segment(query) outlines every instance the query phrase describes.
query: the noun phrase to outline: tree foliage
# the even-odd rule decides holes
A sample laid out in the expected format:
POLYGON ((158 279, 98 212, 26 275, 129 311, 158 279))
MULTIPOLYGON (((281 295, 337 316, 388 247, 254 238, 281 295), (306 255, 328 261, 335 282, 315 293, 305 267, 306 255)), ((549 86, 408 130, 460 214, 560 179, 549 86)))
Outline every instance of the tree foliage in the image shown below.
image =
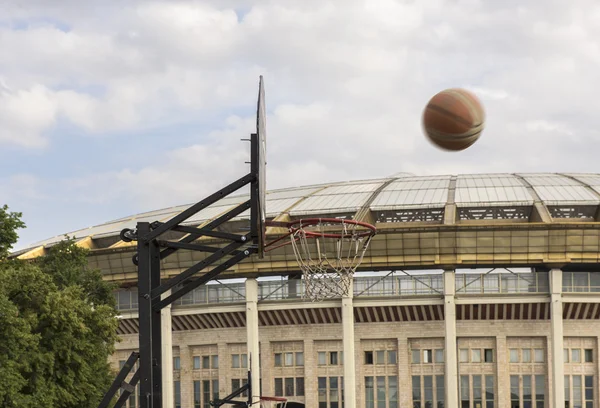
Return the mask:
POLYGON ((0 209, 0 261, 6 258, 9 254, 9 252, 13 245, 17 242, 18 238, 17 230, 21 228, 25 228, 25 223, 21 220, 22 214, 17 212, 8 212, 8 205, 3 205, 0 209))
MULTIPOLYGON (((112 354, 117 339, 116 330, 118 325, 112 292, 114 286, 103 281, 100 273, 89 268, 87 262, 87 250, 77 247, 72 239, 68 239, 53 247, 48 255, 33 262, 0 259, 0 358, 0 406, 8 408, 33 408, 41 407, 80 408, 95 407, 113 379, 107 358, 112 354)), ((0 243, 11 242, 13 236, 3 229, 0 233, 0 243)), ((20 224, 12 218, 13 225, 20 224)))

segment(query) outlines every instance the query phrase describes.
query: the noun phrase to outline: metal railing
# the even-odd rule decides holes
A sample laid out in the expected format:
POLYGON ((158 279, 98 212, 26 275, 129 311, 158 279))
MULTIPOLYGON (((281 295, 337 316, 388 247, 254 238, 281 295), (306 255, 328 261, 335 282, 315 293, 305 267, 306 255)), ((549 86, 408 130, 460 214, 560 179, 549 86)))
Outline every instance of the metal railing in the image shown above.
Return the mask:
POLYGON ((563 272, 562 291, 568 293, 596 293, 600 292, 600 272, 563 272))
POLYGON ((455 274, 456 294, 508 294, 531 293, 549 293, 549 282, 548 273, 541 272, 531 273, 508 273, 473 274, 471 273, 460 273, 455 274))
POLYGON ((188 293, 173 303, 174 306, 196 305, 201 304, 225 303, 244 302, 245 300, 245 283, 231 283, 229 284, 214 284, 201 286, 188 293))
MULTIPOLYGON (((455 274, 456 294, 507 294, 530 293, 549 293, 548 273, 507 273, 484 274, 460 273, 455 274)), ((442 274, 424 274, 422 275, 406 275, 359 277, 354 278, 354 297, 380 297, 393 296, 398 297, 443 294, 444 279, 442 274)), ((185 295, 174 303, 174 307, 191 305, 232 303, 245 301, 245 283, 222 283, 202 286, 185 295)), ((302 299, 304 291, 304 284, 302 280, 258 281, 258 300, 271 300, 302 299)), ((563 274, 563 292, 600 292, 600 273, 573 272, 563 274)), ((137 290, 121 290, 114 293, 117 300, 117 309, 121 311, 137 309, 137 290)))
POLYGON ((443 274, 430 274, 428 275, 414 275, 379 277, 359 277, 354 279, 354 295, 358 297, 377 296, 407 296, 424 295, 439 294, 443 293, 443 274))

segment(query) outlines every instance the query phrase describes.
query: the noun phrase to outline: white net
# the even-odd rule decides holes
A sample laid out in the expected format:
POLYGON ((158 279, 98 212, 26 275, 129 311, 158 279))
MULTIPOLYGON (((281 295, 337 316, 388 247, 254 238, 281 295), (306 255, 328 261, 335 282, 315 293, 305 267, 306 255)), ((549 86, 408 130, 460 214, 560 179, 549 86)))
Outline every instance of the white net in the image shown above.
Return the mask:
POLYGON ((290 235, 295 256, 302 271, 305 285, 305 291, 304 296, 314 302, 332 298, 346 297, 352 289, 352 277, 357 268, 361 263, 374 232, 367 229, 359 223, 337 220, 333 223, 319 220, 304 228, 301 223, 290 235))

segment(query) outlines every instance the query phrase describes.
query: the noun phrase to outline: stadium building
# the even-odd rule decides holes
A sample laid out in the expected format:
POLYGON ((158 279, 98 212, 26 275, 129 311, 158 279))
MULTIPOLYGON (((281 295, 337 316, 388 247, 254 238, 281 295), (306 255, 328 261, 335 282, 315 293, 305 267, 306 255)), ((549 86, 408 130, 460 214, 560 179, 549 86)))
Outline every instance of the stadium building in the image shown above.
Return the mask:
MULTIPOLYGON (((200 287, 163 312, 163 345, 164 366, 165 398, 176 407, 206 408, 214 397, 227 395, 245 381, 248 364, 248 344, 258 341, 262 395, 287 397, 289 407, 334 408, 348 407, 415 408, 565 407, 600 408, 600 267, 600 174, 482 174, 419 177, 402 173, 389 178, 333 183, 272 190, 267 195, 267 217, 279 221, 319 217, 351 218, 374 224, 378 230, 354 279, 353 296, 310 303, 303 299, 303 281, 290 246, 267 253, 263 259, 253 257, 228 270, 219 280, 200 287), (247 314, 257 308, 256 318, 247 314)), ((90 265, 121 286, 116 295, 120 315, 119 333, 122 339, 111 361, 116 369, 138 345, 136 268, 132 261, 136 246, 120 240, 119 231, 140 221, 166 220, 189 207, 181 206, 140 214, 67 234, 76 237, 79 245, 90 248, 90 265)), ((203 225, 249 197, 241 195, 223 200, 188 220, 188 225, 203 225)), ((163 279, 180 272, 205 255, 181 250, 163 263, 163 279)), ((58 236, 15 254, 22 258, 40 256, 63 237, 58 236)), ((226 224, 226 231, 238 231, 248 226, 247 212, 226 224)), ((128 406, 137 406, 137 397, 131 396, 128 406)))

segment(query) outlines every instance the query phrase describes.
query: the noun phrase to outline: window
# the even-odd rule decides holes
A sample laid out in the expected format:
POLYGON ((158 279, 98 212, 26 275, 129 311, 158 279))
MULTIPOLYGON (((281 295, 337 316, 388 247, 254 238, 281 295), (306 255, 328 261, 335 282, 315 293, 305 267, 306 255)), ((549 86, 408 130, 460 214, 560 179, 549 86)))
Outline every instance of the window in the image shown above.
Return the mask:
POLYGON ((435 377, 436 389, 436 398, 437 408, 444 408, 445 396, 445 389, 444 376, 442 375, 436 375, 435 377))
POLYGON ((461 375, 460 378, 460 394, 461 408, 470 408, 470 387, 469 376, 465 375, 461 375))
POLYGON ((573 363, 577 363, 581 362, 581 358, 580 353, 581 355, 581 350, 579 349, 572 349, 571 352, 571 362, 573 363))
POLYGON ((294 354, 290 352, 288 352, 284 354, 284 365, 287 366, 293 366, 294 364, 294 354))
MULTIPOLYGON (((479 407, 480 408, 495 408, 495 381, 493 375, 460 375, 460 385, 459 383, 461 408, 479 407)), ((516 408, 519 408, 518 402, 516 408)))
POLYGON ((420 362, 420 350, 412 350, 412 363, 415 364, 419 364, 420 362))
POLYGON ((366 408, 398 408, 398 381, 396 376, 369 376, 365 378, 365 392, 366 408))
POLYGON ((518 363, 519 361, 518 349, 510 349, 510 362, 513 363, 518 363))
POLYGON ((343 405, 343 377, 318 377, 318 408, 341 408, 343 405))
POLYGON ((436 406, 439 408, 444 408, 444 376, 442 375, 433 376, 429 375, 422 376, 412 376, 413 400, 413 406, 421 408, 432 408, 436 406))
POLYGON ((193 381, 193 408, 201 408, 201 392, 200 381, 193 381))
POLYGON ((545 394, 545 376, 543 375, 537 375, 534 377, 535 385, 535 394, 536 408, 544 408, 545 394))
POLYGON ((174 408, 181 408, 181 392, 180 381, 174 381, 174 408))
POLYGON ((442 349, 436 349, 435 352, 435 362, 438 363, 444 363, 444 350, 442 349))
POLYGON ((482 377, 479 375, 473 375, 472 378, 472 389, 474 406, 482 406, 482 377))
POLYGON ((527 407, 538 408, 545 408, 545 390, 546 388, 544 375, 510 375, 511 401, 511 408, 527 407))
POLYGON ((379 365, 385 364, 385 351, 383 350, 378 350, 380 351, 376 351, 376 364, 381 364, 379 365))
POLYGON ((275 378, 274 381, 274 388, 275 396, 283 396, 283 379, 281 378, 275 378))
POLYGON ((593 401, 594 387, 593 389, 594 381, 594 377, 592 376, 585 376, 584 379, 584 384, 585 388, 584 391, 585 405, 586 403, 585 408, 593 408, 593 401))
POLYGON ((468 349, 460 349, 459 352, 459 361, 462 362, 468 362, 468 349))
MULTIPOLYGON (((318 352, 318 365, 325 365, 327 364, 326 353, 324 352, 318 352)), ((371 363, 369 364, 372 364, 372 354, 371 357, 371 363)))
POLYGON ((211 358, 211 368, 215 369, 219 367, 218 359, 218 355, 212 355, 211 358))
POLYGON ((296 380, 296 396, 304 396, 304 377, 297 377, 296 380))
POLYGON ((177 357, 173 357, 173 369, 176 370, 180 370, 180 358, 178 355, 177 357))
POLYGON ((583 376, 579 375, 565 375, 565 407, 574 408, 593 408, 594 406, 593 400, 594 392, 594 376, 588 375, 583 376))
POLYGON ((202 381, 203 395, 203 408, 209 408, 211 407, 210 403, 211 399, 211 391, 210 389, 211 381, 207 380, 203 380, 205 381, 202 381))
POLYGON ((282 354, 280 353, 275 353, 274 358, 274 366, 277 367, 281 367, 282 365, 282 354))
POLYGON ((388 358, 387 363, 390 364, 397 364, 397 352, 395 351, 388 351, 387 354, 388 358))
POLYGON ((232 368, 247 368, 247 354, 232 354, 232 368))
POLYGON ((201 368, 200 363, 200 357, 196 356, 194 356, 193 359, 193 369, 199 369, 201 368))
POLYGON ((304 353, 302 352, 296 352, 295 355, 295 362, 296 366, 304 366, 304 353))
POLYGON ((563 363, 568 363, 569 361, 569 350, 565 348, 564 350, 563 348, 563 363))
MULTIPOLYGON (((232 379, 231 382, 232 388, 231 392, 233 392, 239 389, 247 384, 247 378, 243 379, 232 379)), ((248 395, 248 391, 244 391, 240 396, 243 397, 247 397, 248 395)))
POLYGON ((485 375, 485 403, 486 408, 494 408, 494 400, 495 396, 494 385, 494 379, 493 375, 485 375))
POLYGON ((432 350, 429 350, 425 349, 427 350, 423 350, 423 363, 432 363, 433 361, 433 354, 432 350))
POLYGON ((338 365, 338 352, 330 352, 329 359, 329 364, 332 365, 338 365))
POLYGON ((531 361, 531 349, 522 349, 522 362, 525 363, 530 363, 531 361))
POLYGON ((520 399, 519 394, 520 396, 519 385, 519 376, 517 375, 511 375, 510 378, 511 400, 511 408, 519 408, 520 406, 520 399))
POLYGON ((494 359, 493 356, 493 350, 491 349, 484 349, 484 361, 487 363, 492 363, 494 359))
POLYGON ((584 361, 587 363, 592 363, 593 361, 593 350, 591 349, 585 349, 584 352, 584 361))
POLYGON ((481 350, 479 349, 472 349, 471 352, 471 361, 474 363, 480 363, 481 361, 481 350))
POLYGON ((202 368, 205 369, 209 369, 210 367, 210 357, 208 356, 203 356, 202 359, 202 368))
POLYGON ((542 349, 534 349, 534 362, 537 363, 542 363, 545 361, 544 350, 542 349))
POLYGON ((294 396, 294 378, 285 378, 284 383, 284 388, 285 396, 294 396))

